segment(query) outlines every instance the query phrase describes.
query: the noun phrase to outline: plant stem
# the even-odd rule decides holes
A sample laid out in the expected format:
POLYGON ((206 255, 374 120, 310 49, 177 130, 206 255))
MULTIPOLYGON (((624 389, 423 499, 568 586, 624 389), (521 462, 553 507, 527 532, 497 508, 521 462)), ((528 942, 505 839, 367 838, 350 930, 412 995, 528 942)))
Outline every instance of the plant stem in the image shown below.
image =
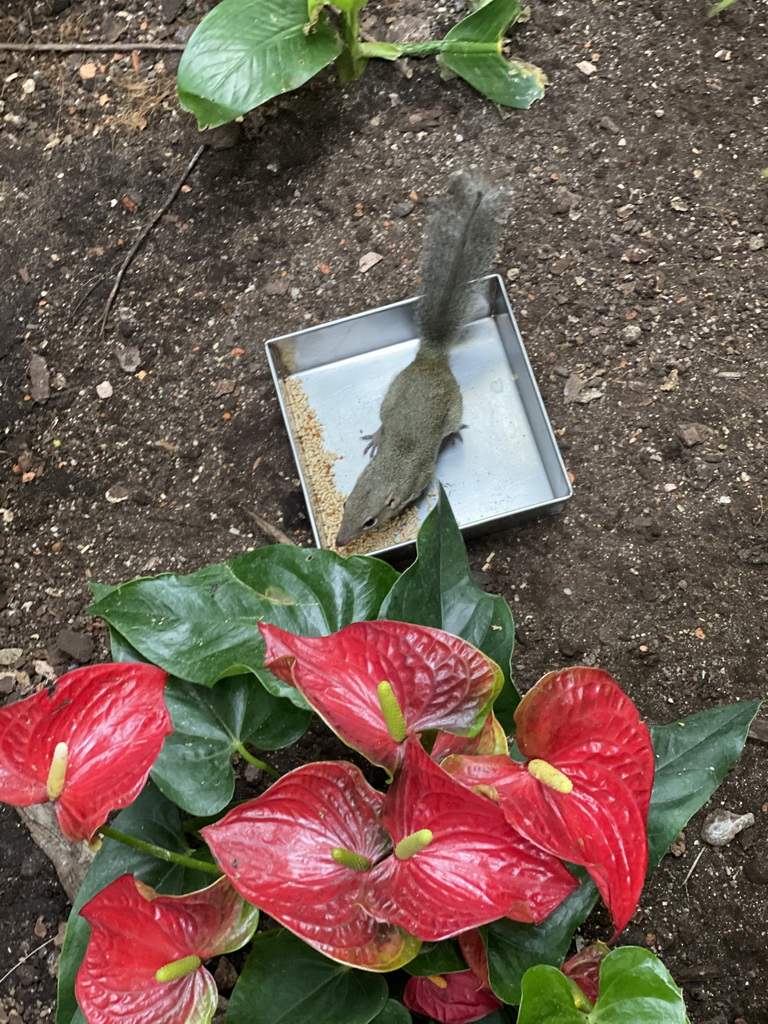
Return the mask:
POLYGON ((372 40, 359 43, 358 50, 362 57, 376 57, 393 60, 402 57, 422 57, 445 52, 460 54, 492 54, 500 52, 500 44, 496 42, 485 42, 442 39, 416 43, 385 43, 372 40))
POLYGON ((220 877, 222 873, 215 865, 202 861, 197 860, 193 857, 173 852, 124 833, 107 826, 103 826, 98 830, 101 835, 133 848, 149 854, 159 859, 185 867, 215 875, 220 877))
POLYGON ((257 758, 248 751, 242 743, 236 746, 237 752, 252 765, 264 771, 275 779, 281 778, 281 773, 265 762, 257 758))

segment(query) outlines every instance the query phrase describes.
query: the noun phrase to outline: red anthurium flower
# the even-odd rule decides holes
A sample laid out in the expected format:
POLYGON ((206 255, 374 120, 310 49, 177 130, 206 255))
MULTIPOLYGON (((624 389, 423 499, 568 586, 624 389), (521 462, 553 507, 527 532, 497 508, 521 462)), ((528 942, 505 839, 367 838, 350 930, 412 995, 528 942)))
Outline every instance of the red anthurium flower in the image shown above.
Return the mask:
POLYGON ((636 708, 607 673, 597 669, 575 668, 547 675, 526 695, 515 713, 518 746, 529 762, 522 764, 503 756, 447 758, 442 766, 457 779, 496 798, 508 821, 532 842, 561 859, 586 866, 611 912, 617 934, 626 924, 637 906, 647 867, 647 815, 653 781, 654 762, 649 730, 639 719, 636 708))
POLYGON ((53 800, 61 832, 71 841, 89 839, 112 810, 129 805, 140 792, 172 726, 163 698, 167 673, 149 664, 120 663, 84 667, 60 677, 52 691, 44 691, 0 709, 0 800, 20 807, 53 800))
POLYGON ((605 943, 598 941, 586 947, 562 964, 560 970, 578 984, 582 991, 592 1004, 597 1002, 599 991, 599 977, 601 961, 610 953, 610 949, 605 943))
POLYGON ((548 855, 510 828, 497 805, 461 786, 430 759, 416 738, 408 739, 403 765, 385 797, 382 821, 395 843, 394 854, 372 868, 363 904, 374 917, 397 924, 424 941, 438 941, 506 915, 527 922, 543 920, 579 884, 557 859, 548 855))
POLYGON ((390 970, 411 960, 421 944, 395 925, 375 920, 360 905, 362 893, 373 865, 390 854, 393 844, 380 822, 383 796, 369 785, 358 768, 346 762, 321 762, 304 765, 279 779, 266 793, 233 809, 220 821, 201 830, 219 864, 240 893, 301 938, 334 959, 370 970, 390 970))
POLYGON ((480 1019, 502 1006, 501 1001, 479 981, 473 971, 467 970, 443 975, 408 978, 403 995, 403 1002, 409 1010, 423 1015, 440 1024, 466 1024, 480 1019))
POLYGON ((478 756, 508 753, 508 743, 506 735, 501 724, 491 712, 481 730, 476 736, 467 738, 444 732, 438 732, 430 752, 432 759, 439 764, 447 757, 452 754, 462 754, 470 756, 478 756))
POLYGON ((487 953, 479 929, 472 929, 457 936, 458 943, 463 957, 469 969, 473 971, 478 980, 485 988, 490 989, 487 953))
POLYGON ((252 936, 258 921, 258 910, 243 901, 224 877, 206 889, 183 896, 162 896, 127 873, 107 886, 79 911, 92 927, 90 941, 76 979, 76 997, 88 1024, 123 1024, 148 1020, 155 1024, 207 1024, 217 1007, 217 989, 212 977, 201 965, 204 959, 240 948, 252 936))
POLYGON ((274 626, 262 623, 258 624, 266 643, 265 665, 281 679, 296 686, 326 723, 349 745, 374 762, 393 772, 402 758, 405 736, 427 730, 441 730, 470 737, 482 729, 492 703, 504 682, 500 668, 468 642, 440 630, 392 621, 356 622, 330 636, 315 638, 296 637, 274 626))

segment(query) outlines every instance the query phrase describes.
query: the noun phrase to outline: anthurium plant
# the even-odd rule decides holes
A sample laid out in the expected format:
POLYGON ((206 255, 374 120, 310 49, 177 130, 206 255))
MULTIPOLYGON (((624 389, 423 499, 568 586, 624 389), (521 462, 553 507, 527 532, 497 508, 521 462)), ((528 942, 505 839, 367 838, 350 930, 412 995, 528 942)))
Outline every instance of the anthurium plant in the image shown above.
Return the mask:
POLYGON ((71 671, 52 688, 0 709, 0 799, 16 805, 51 802, 64 836, 98 849, 73 908, 61 956, 56 1024, 207 1023, 224 1005, 228 1024, 399 1024, 425 1020, 445 1024, 686 1023, 683 995, 650 951, 621 944, 621 933, 636 909, 644 881, 691 815, 708 800, 742 749, 757 702, 714 708, 665 725, 648 726, 619 684, 602 668, 574 667, 550 672, 521 698, 509 675, 515 627, 507 603, 476 588, 451 510, 443 494, 420 530, 416 562, 401 575, 378 559, 280 546, 259 549, 188 576, 167 575, 95 588, 92 611, 110 624, 114 663, 71 671), (592 926, 603 938, 574 954, 572 938, 601 897, 613 926, 592 926), (227 953, 238 970, 238 981, 222 1004, 213 977, 215 958, 227 953), (311 742, 301 738, 315 716, 311 742))
POLYGON ((215 127, 234 119, 275 96, 296 89, 334 61, 342 82, 359 78, 371 57, 393 61, 399 58, 436 55, 445 77, 459 76, 497 104, 525 109, 544 94, 546 77, 538 67, 503 54, 505 33, 526 13, 518 0, 474 0, 472 13, 455 25, 443 39, 424 42, 384 42, 361 37, 359 18, 367 0, 283 0, 278 5, 271 0, 223 0, 204 17, 186 47, 178 71, 178 95, 182 107, 196 115, 200 128, 215 127))

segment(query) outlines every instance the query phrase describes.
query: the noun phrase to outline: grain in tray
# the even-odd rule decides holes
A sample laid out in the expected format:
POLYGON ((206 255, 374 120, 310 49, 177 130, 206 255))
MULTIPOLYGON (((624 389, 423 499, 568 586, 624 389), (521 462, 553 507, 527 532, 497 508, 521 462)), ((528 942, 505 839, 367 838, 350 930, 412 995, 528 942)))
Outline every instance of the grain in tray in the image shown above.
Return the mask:
MULTIPOLYGON (((346 495, 337 489, 333 467, 342 456, 325 448, 323 428, 315 410, 310 405, 300 377, 286 377, 281 381, 286 409, 291 423, 293 436, 298 445, 300 462, 310 495, 320 540, 321 547, 333 549, 335 537, 341 522, 346 495)), ((419 526, 419 517, 416 508, 412 506, 397 518, 371 531, 340 550, 342 554, 365 554, 415 539, 419 526)))

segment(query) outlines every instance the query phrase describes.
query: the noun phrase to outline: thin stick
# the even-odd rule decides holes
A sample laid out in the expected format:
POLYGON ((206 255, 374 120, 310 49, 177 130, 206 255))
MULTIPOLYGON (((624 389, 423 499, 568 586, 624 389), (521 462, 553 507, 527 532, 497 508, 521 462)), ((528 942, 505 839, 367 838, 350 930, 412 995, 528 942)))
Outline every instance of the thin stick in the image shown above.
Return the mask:
POLYGON ((140 51, 183 51, 187 45, 183 43, 151 42, 123 43, 14 43, 0 43, 0 52, 82 52, 86 53, 103 52, 114 52, 127 53, 133 50, 140 51))
POLYGON ((39 946, 32 950, 24 956, 0 978, 0 984, 6 980, 11 974, 27 960, 35 954, 49 945, 53 942, 55 937, 51 937, 39 946))
POLYGON ((103 337, 112 306, 120 288, 123 277, 142 243, 171 205, 198 161, 206 147, 204 143, 198 149, 188 164, 182 176, 166 200, 152 219, 141 231, 128 252, 116 276, 115 281, 108 297, 100 322, 100 336, 103 337))
POLYGON ((699 861, 705 852, 707 847, 702 847, 702 848, 695 859, 682 884, 684 886, 686 886, 694 871, 697 866, 699 861))
POLYGON ((255 523, 263 534, 276 543, 285 544, 293 546, 297 546, 290 537, 277 527, 271 524, 260 516, 253 512, 245 506, 241 506, 243 510, 255 523))

